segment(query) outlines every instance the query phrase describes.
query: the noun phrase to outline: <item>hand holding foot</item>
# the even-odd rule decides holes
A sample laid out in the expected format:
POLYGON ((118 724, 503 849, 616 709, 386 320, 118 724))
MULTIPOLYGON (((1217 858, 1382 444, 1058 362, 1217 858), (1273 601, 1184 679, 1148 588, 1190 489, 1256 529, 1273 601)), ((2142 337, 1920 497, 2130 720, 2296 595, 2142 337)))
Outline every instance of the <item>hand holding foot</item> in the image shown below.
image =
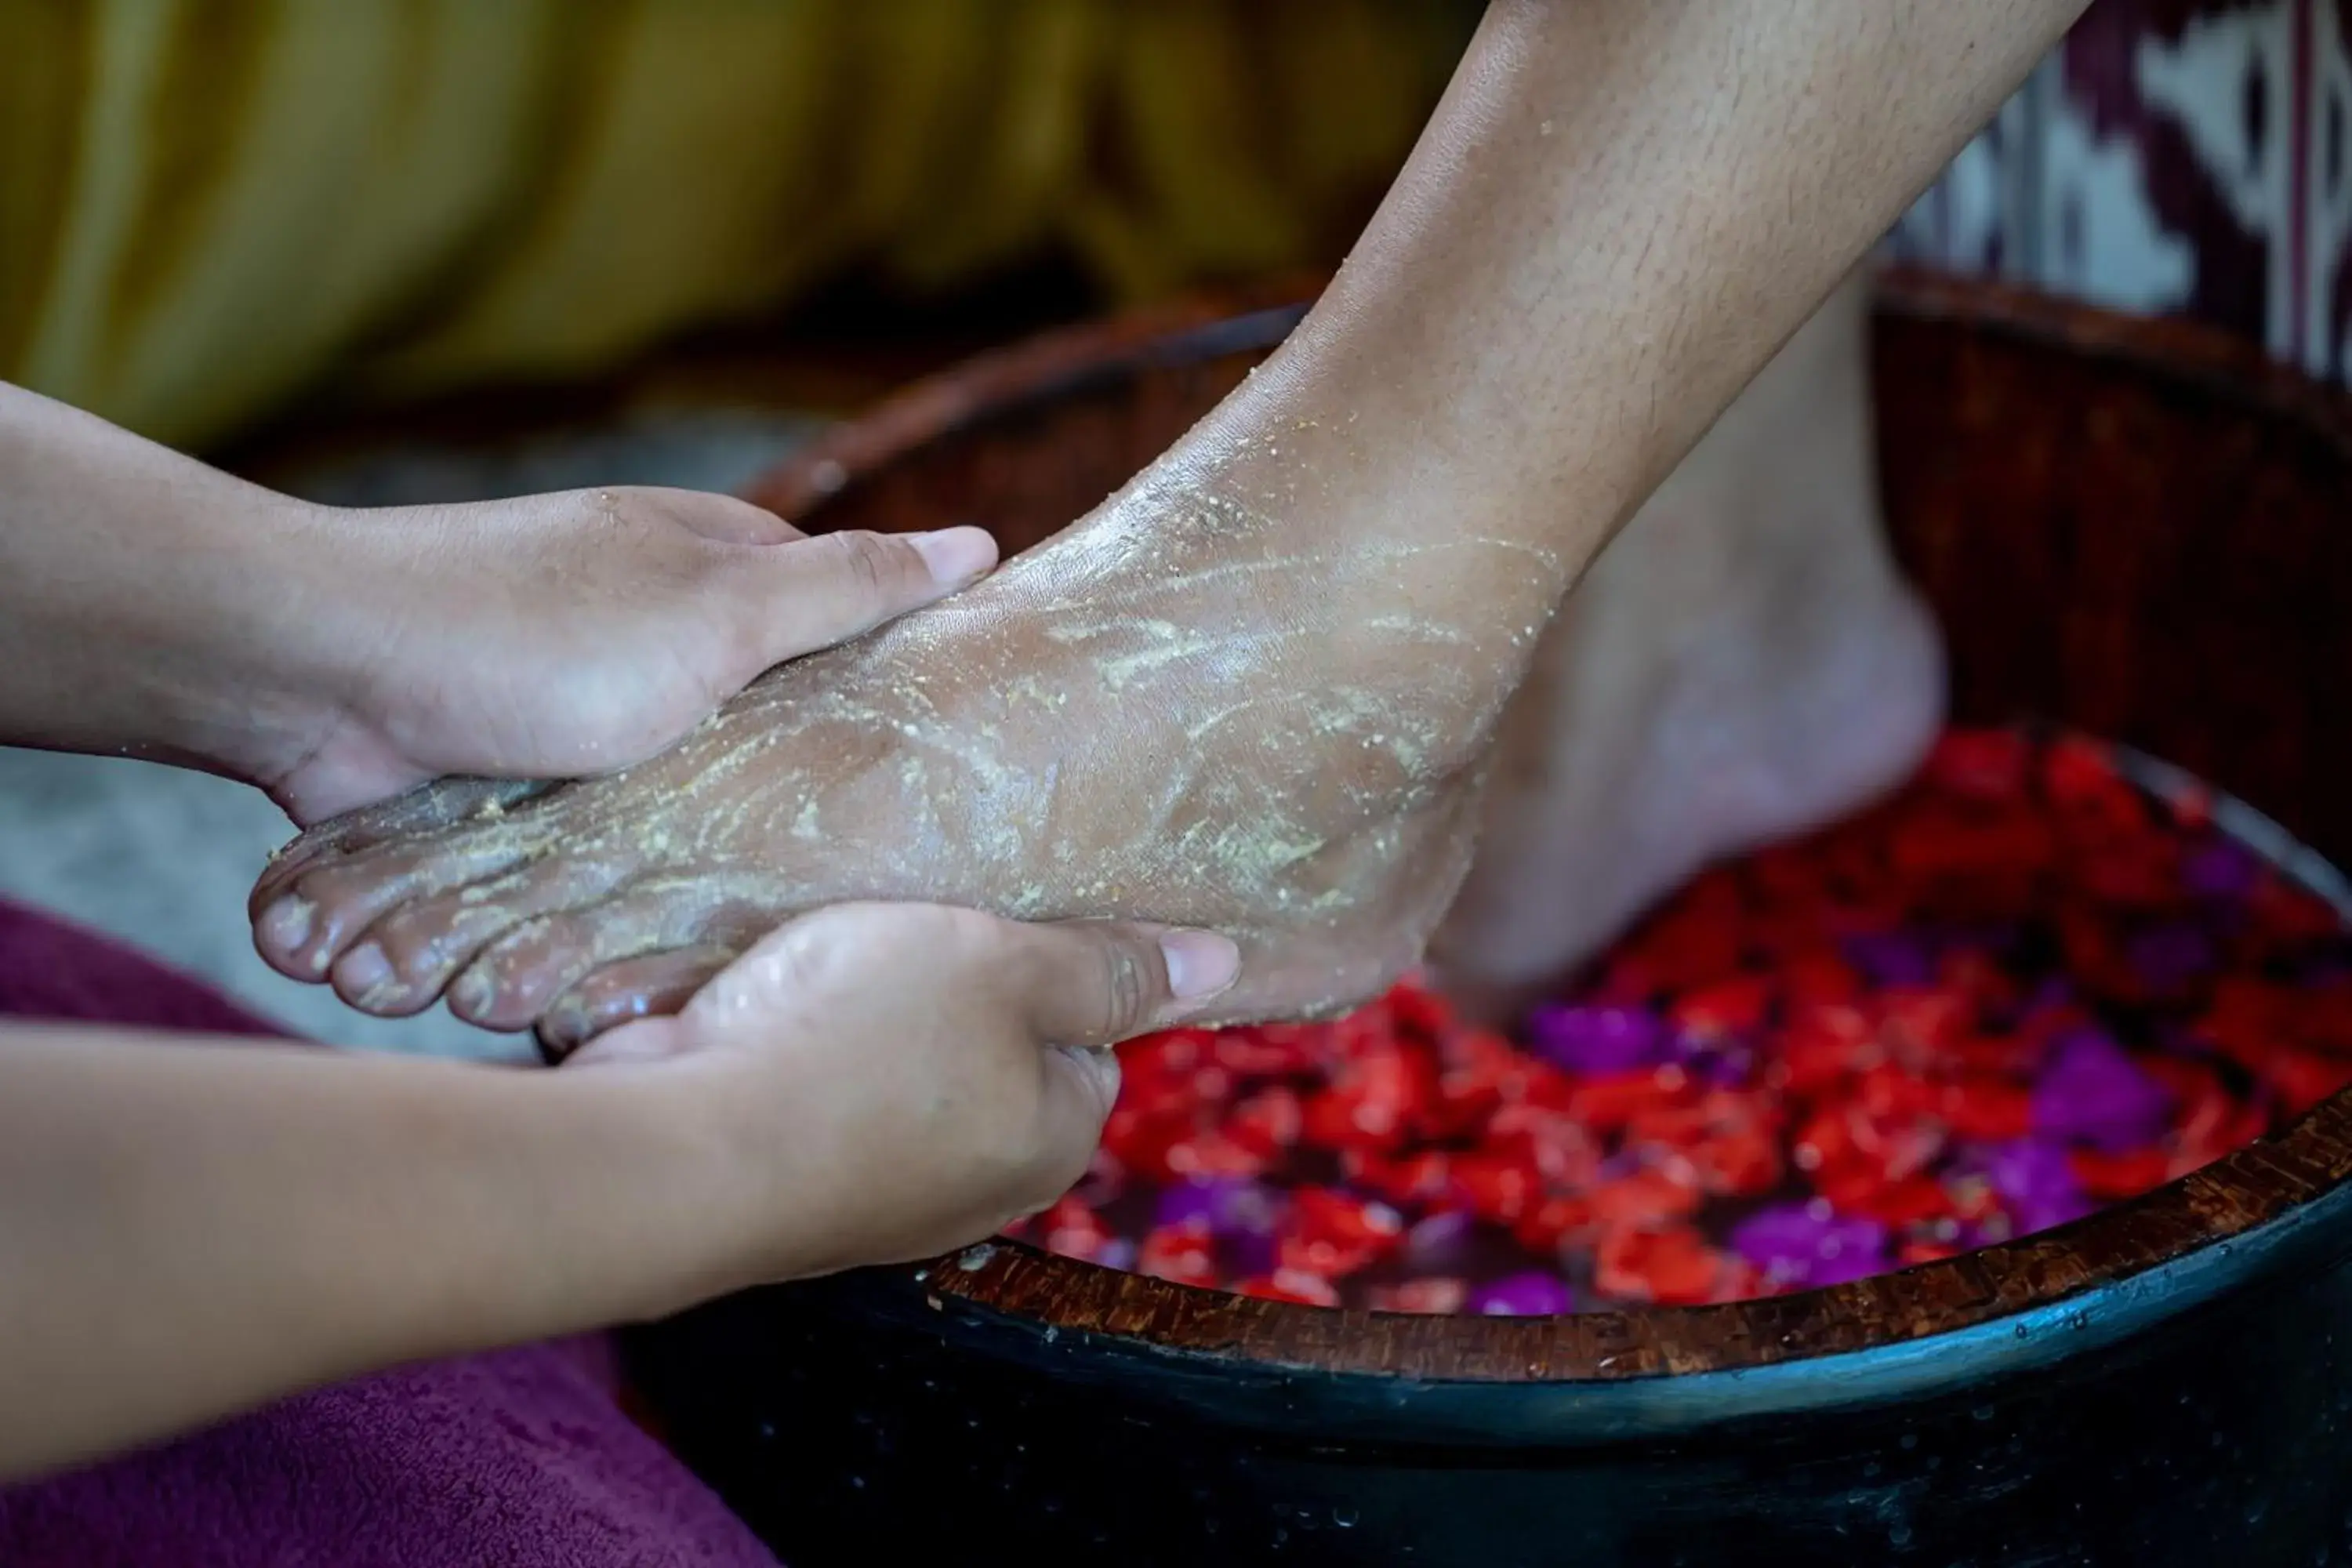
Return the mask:
POLYGON ((473 505, 354 511, 309 505, 235 479, 48 400, 0 386, 0 742, 121 752, 192 764, 255 783, 306 824, 453 772, 536 780, 609 771, 666 747, 767 667, 845 638, 971 582, 994 564, 993 542, 972 528, 901 540, 856 534, 810 541, 772 514, 728 498, 676 490, 613 489, 473 505))
POLYGON ((853 532, 809 540, 774 515, 730 498, 691 491, 625 488, 544 495, 501 502, 331 515, 313 523, 352 558, 383 563, 369 583, 381 605, 365 640, 346 647, 333 712, 290 765, 259 776, 299 822, 309 823, 447 774, 536 781, 606 772, 643 760, 675 742, 764 669, 848 638, 971 584, 995 564, 994 542, 981 530, 963 527, 905 538, 853 532))
POLYGON ((1232 942, 1209 932, 1108 924, 1027 925, 941 906, 837 905, 786 924, 722 972, 675 1016, 640 1020, 606 1034, 571 1059, 566 1070, 626 1065, 656 1096, 686 1097, 692 1116, 732 1146, 743 1180, 729 1208, 745 1243, 739 1282, 749 1283, 927 1257, 982 1237, 1059 1198, 1085 1173, 1118 1089, 1117 1042, 1186 1020, 1234 983, 1240 960, 1232 942))
POLYGON ((867 906, 825 910, 769 936, 676 1016, 615 1030, 571 1068, 529 1072, 445 1059, 257 1046, 78 1026, 16 1025, 0 1035, 0 1479, 94 1457, 232 1414, 298 1389, 399 1363, 646 1320, 757 1283, 929 1255, 980 1237, 1057 1197, 1084 1170, 1118 1087, 1114 1041, 1189 1017, 1234 979, 1234 947, 1213 934, 1125 926, 1028 927, 950 908, 867 906))

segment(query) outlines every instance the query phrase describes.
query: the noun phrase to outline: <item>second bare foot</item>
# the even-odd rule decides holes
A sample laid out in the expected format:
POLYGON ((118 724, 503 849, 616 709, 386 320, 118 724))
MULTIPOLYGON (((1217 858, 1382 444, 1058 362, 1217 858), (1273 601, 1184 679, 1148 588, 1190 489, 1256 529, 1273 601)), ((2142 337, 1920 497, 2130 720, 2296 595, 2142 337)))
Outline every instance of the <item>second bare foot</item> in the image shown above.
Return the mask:
POLYGON ((1596 562, 1553 625, 1503 724, 1476 865, 1436 944, 1447 986, 1498 1016, 1561 979, 1652 904, 1713 859, 1823 824, 1898 782, 1926 752, 1942 713, 1942 650, 1929 616, 1895 572, 1879 523, 1865 372, 1866 298, 1859 279, 1834 297, 1743 396, 1596 562))

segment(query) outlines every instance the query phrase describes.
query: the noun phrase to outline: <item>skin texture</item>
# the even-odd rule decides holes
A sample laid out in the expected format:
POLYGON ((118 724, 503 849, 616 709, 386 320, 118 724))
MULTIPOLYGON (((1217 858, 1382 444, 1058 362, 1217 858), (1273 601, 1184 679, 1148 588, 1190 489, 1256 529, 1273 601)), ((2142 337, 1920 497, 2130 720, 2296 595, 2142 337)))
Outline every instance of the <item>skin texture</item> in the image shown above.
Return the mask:
MULTIPOLYGON (((257 942, 272 963, 380 1013, 413 1012, 446 990, 457 1013, 497 1027, 532 1026, 559 1052, 621 1020, 669 1007, 774 919, 835 898, 925 896, 1036 918, 1139 914, 1235 932, 1250 958, 1231 1016, 1322 1011, 1361 998, 1420 955, 1467 868, 1491 743, 1557 606, 1605 543, 2082 7, 2078 0, 1507 0, 1496 5, 1407 168, 1328 293, 1276 359, 1150 469, 1087 520, 953 603, 765 678, 674 751, 635 770, 482 812, 479 789, 462 784, 337 824, 299 845, 256 890, 257 942)), ((1638 876, 1609 892, 1605 928, 1642 898, 1638 876)))
POLYGON ((930 1255, 979 1237, 1053 1200, 1083 1172, 1118 1088, 1116 1058, 1096 1047, 1181 1017, 1233 977, 1234 946, 1211 935, 1135 927, 1026 927, 969 911, 914 906, 837 906, 772 932, 677 1016, 615 1031, 561 1072, 23 1025, 0 1033, 0 1479, 16 1479, 166 1436, 305 1387, 385 1366, 655 1317, 750 1284, 930 1255))

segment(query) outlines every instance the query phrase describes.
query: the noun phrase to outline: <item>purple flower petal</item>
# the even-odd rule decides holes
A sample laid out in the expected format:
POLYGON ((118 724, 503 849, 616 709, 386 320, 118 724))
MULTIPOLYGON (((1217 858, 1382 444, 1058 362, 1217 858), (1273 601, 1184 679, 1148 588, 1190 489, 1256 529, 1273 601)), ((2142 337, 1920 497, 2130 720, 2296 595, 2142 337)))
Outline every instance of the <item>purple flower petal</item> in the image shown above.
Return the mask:
POLYGON ((2092 1211, 2094 1205, 2080 1188, 2063 1145, 2050 1138, 2032 1137, 1972 1150, 1955 1163, 1955 1173, 1979 1173, 1991 1184, 2011 1221, 2010 1235, 2018 1236, 2066 1223, 2092 1211))
POLYGON ((1192 1178, 1162 1189, 1155 1205, 1154 1226, 1180 1226, 1196 1219, 1207 1222, 1213 1235, 1222 1242, 1271 1239, 1280 1226, 1285 1203, 1278 1193, 1260 1182, 1245 1177, 1192 1178))
POLYGON ((2171 1107, 2171 1095, 2112 1039, 2092 1030, 2078 1030, 2056 1042, 2032 1094, 2032 1126, 2042 1137, 2089 1143, 2109 1152, 2121 1152, 2150 1142, 2166 1130, 2171 1107))
POLYGON ((1728 1238, 1733 1250, 1775 1282, 1809 1286, 1833 1283, 1881 1271, 1886 1267, 1887 1228, 1881 1223, 1865 1217, 1839 1215, 1824 1203, 1774 1205, 1753 1213, 1733 1228, 1728 1238))
POLYGON ((1601 1074, 1626 1071, 1658 1062, 1666 1042, 1664 1026, 1657 1016, 1646 1008, 1602 1005, 1553 1005, 1536 1008, 1528 1020, 1528 1040, 1535 1053, 1564 1069, 1577 1073, 1601 1074))
POLYGON ((1474 1217, 1465 1210, 1446 1208, 1412 1224, 1406 1231, 1402 1248, 1402 1258, 1419 1272, 1441 1274, 1455 1272, 1475 1234, 1474 1217))
POLYGON ((1529 1272, 1509 1276, 1483 1286, 1472 1294, 1468 1305, 1471 1312, 1492 1316, 1554 1316, 1573 1311, 1573 1297, 1566 1282, 1548 1273, 1529 1272))
POLYGON ((2230 838, 2217 837, 2188 857, 2181 868, 2182 881, 2194 891, 2213 898, 2240 898, 2252 890, 2260 875, 2260 861, 2248 848, 2230 838))
POLYGON ((1703 1084, 1720 1087, 1735 1087, 1747 1083, 1755 1070, 1755 1051, 1739 1040, 1676 1034, 1669 1042, 1665 1054, 1667 1061, 1680 1067, 1703 1084))
POLYGON ((1854 1251, 1833 1258, 1821 1259, 1812 1264, 1801 1278, 1804 1288, 1817 1289, 1847 1282, 1888 1271, 1891 1265, 1883 1248, 1873 1252, 1854 1251))
POLYGON ((1841 944, 1850 963, 1865 973, 1879 986, 1915 986, 1931 984, 1937 975, 1934 955, 1927 944, 1916 937, 1899 932, 1866 932, 1847 936, 1841 944))
POLYGON ((2070 1198, 2050 1200, 2036 1204, 2021 1204, 2013 1211, 2015 1235, 2021 1237, 2071 1223, 2092 1212, 2096 1205, 2085 1196, 2077 1194, 2070 1198))
POLYGON ((1199 1178, 1170 1184, 1158 1194, 1152 1222, 1155 1227, 1179 1226, 1194 1220, 1206 1220, 1213 1226, 1216 1215, 1237 1183, 1230 1180, 1199 1178))

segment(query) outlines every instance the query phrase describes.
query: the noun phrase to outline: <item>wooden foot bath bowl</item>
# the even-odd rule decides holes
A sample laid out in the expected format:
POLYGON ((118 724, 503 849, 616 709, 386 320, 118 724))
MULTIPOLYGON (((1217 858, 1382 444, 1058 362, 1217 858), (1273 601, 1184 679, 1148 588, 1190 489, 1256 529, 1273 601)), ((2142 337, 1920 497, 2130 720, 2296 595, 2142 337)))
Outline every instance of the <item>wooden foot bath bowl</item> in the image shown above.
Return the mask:
MULTIPOLYGON (((1190 1289, 1000 1243, 945 1261, 746 1294, 635 1336, 635 1377, 679 1450, 794 1564, 875 1561, 1602 1564, 2299 1564, 2352 1562, 2352 1103, 2339 1094, 2291 1127, 2168 1185, 2054 1231, 1829 1289, 1727 1305, 1515 1319, 1339 1311, 1190 1289)), ((2168 760, 2250 803, 2339 865, 2352 857, 2352 405, 2217 337, 1922 278, 1887 287, 1876 347, 1885 495, 1900 552, 1948 630, 1960 717, 2053 719, 2168 760)), ((908 529, 978 521, 1016 550, 1083 512, 1175 438, 1283 335, 1296 310, 1116 323, 1045 340, 929 383, 835 434, 761 486, 757 498, 806 525, 908 529)))

